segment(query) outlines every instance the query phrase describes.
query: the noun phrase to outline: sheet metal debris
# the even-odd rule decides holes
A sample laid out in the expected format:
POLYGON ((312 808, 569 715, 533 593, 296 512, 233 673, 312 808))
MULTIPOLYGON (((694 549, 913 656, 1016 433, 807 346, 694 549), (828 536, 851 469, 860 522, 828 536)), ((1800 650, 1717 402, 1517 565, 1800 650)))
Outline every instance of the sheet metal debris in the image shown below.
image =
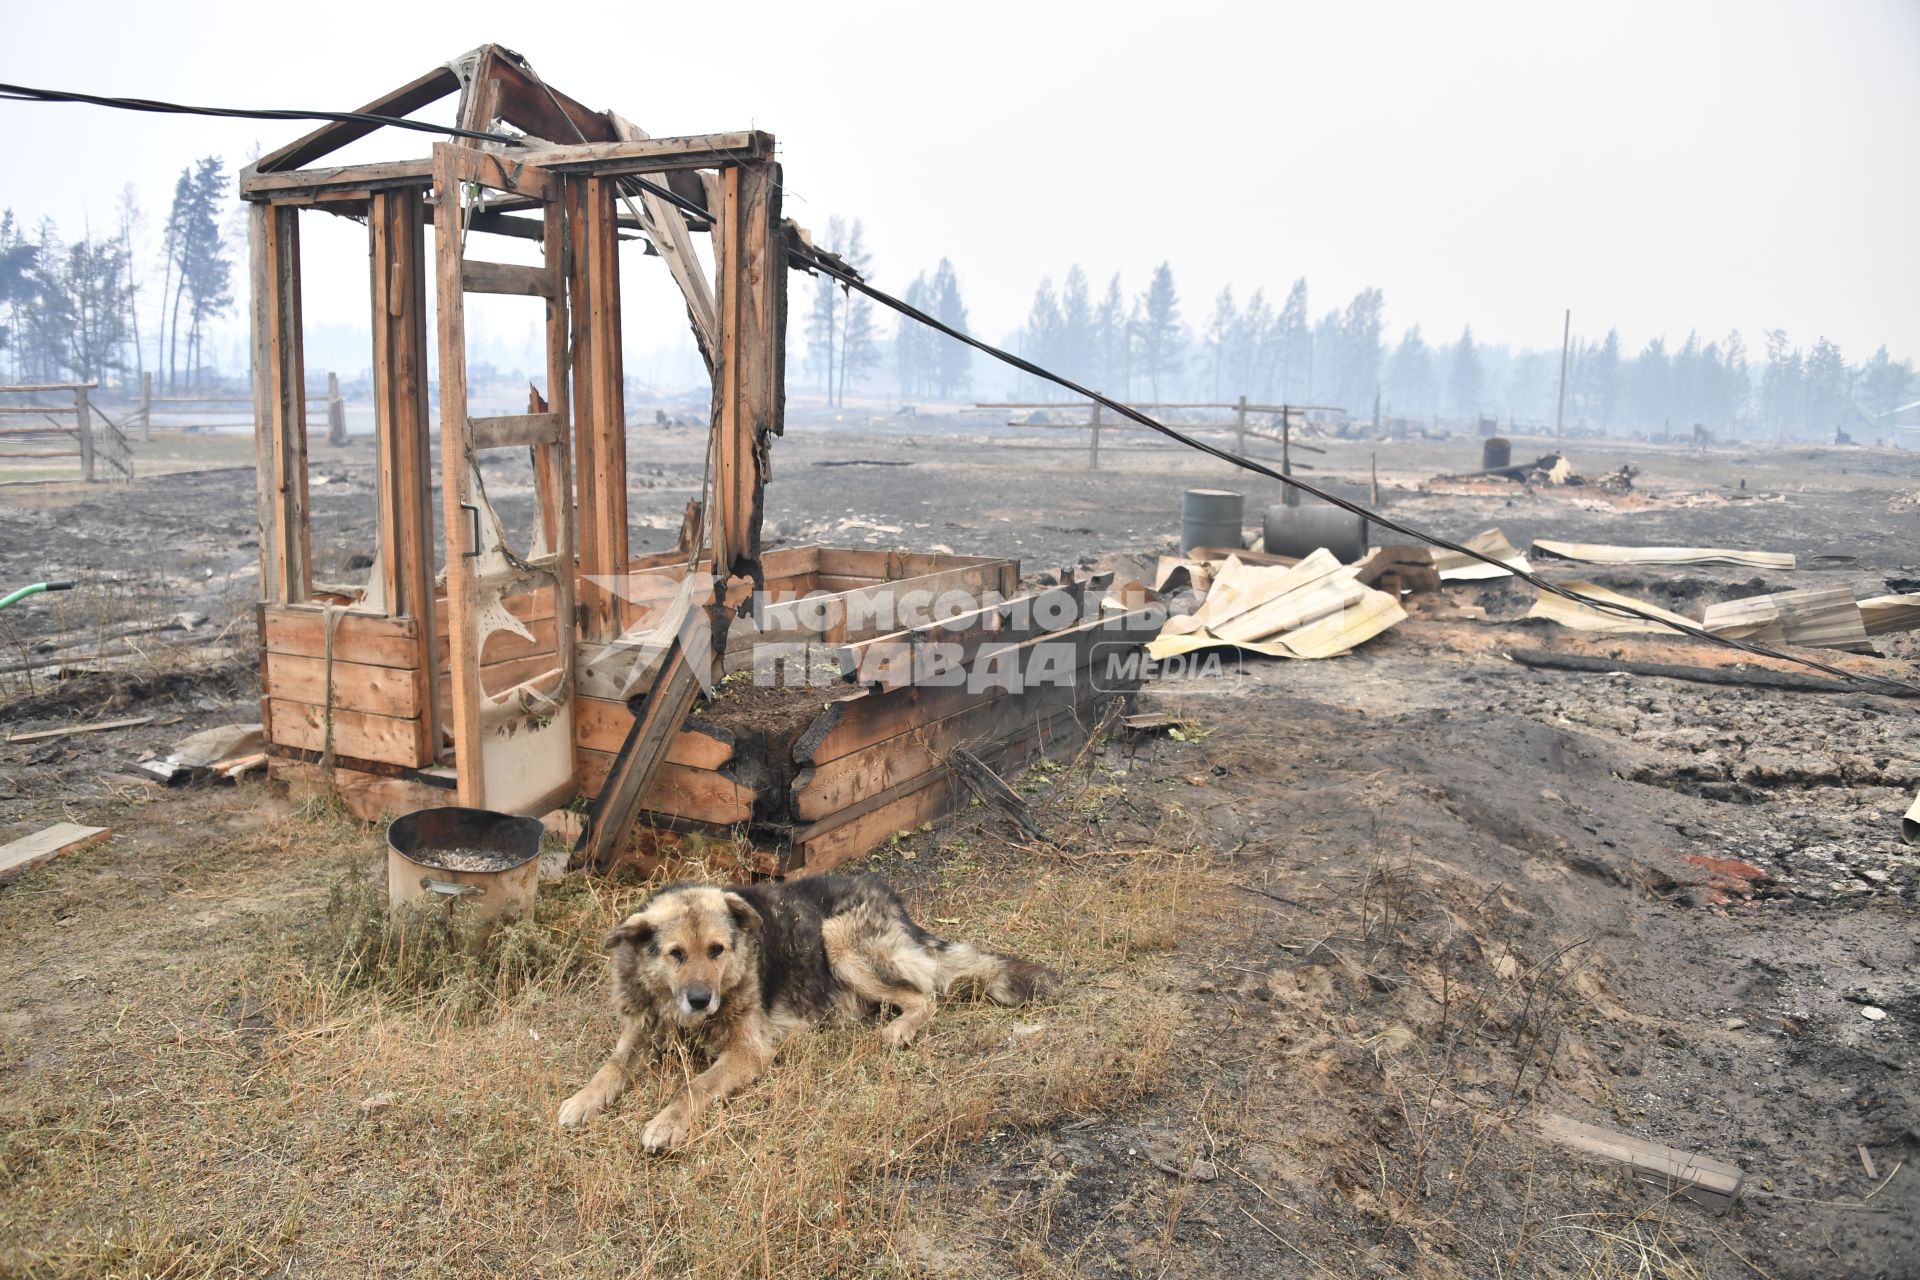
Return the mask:
POLYGON ((1842 585, 1789 591, 1709 605, 1704 611, 1701 626, 1714 634, 1761 643, 1851 649, 1865 647, 1868 643, 1862 610, 1849 587, 1842 585))
MULTIPOLYGON (((1670 634, 1672 629, 1652 620, 1618 615, 1542 591, 1526 616, 1530 618, 1544 618, 1575 630, 1609 633, 1670 634)), ((1586 581, 1575 580, 1562 583, 1567 589, 1605 603, 1625 605, 1691 627, 1698 625, 1694 620, 1586 581)))
MULTIPOLYGON (((1433 566, 1442 581, 1466 581, 1492 579, 1511 576, 1501 568, 1453 551, 1435 548, 1432 553, 1433 566)), ((1530 573, 1531 566, 1527 559, 1497 527, 1474 536, 1462 545, 1498 560, 1509 569, 1530 573)))
POLYGON ((1534 553, 1587 563, 1648 565, 1727 564, 1758 569, 1791 570, 1795 568, 1795 557, 1791 554, 1719 548, 1665 547, 1635 547, 1589 544, 1536 539, 1532 548, 1534 553))
POLYGON ((1870 636, 1920 629, 1920 593, 1892 594, 1872 598, 1859 602, 1865 633, 1870 636))
POLYGON ((1321 658, 1343 654, 1407 617, 1396 598, 1357 581, 1358 565, 1344 566, 1323 547, 1293 566, 1250 566, 1232 557, 1220 571, 1200 608, 1190 615, 1170 618, 1159 636, 1147 646, 1155 661, 1211 647, 1233 647, 1276 657, 1321 658))

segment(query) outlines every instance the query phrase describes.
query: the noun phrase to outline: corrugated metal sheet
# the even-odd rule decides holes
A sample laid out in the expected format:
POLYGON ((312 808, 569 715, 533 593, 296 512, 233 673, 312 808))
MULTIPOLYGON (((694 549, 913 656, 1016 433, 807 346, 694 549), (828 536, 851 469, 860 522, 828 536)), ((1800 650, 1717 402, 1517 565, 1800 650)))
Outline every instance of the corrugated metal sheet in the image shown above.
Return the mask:
POLYGON ((1795 557, 1789 553, 1777 553, 1718 548, 1664 547, 1632 547, 1537 540, 1532 544, 1535 553, 1588 563, 1651 565, 1708 564, 1715 563, 1762 569, 1791 570, 1795 568, 1795 557))
POLYGON ((1707 606, 1701 626, 1715 634, 1762 643, 1841 648, 1863 647, 1868 641, 1862 611, 1850 587, 1842 585, 1783 592, 1707 606))
MULTIPOLYGON (((1609 633, 1673 634, 1671 629, 1653 621, 1620 616, 1548 593, 1541 592, 1526 616, 1530 618, 1544 618, 1576 630, 1609 633)), ((1603 602, 1626 605, 1654 615, 1690 626, 1699 626, 1694 620, 1586 581, 1568 581, 1560 584, 1567 589, 1603 602)))
POLYGON ((1920 593, 1892 594, 1869 599, 1859 602, 1866 634, 1872 636, 1902 631, 1920 629, 1920 593))
MULTIPOLYGON (((1432 552, 1433 565, 1442 581, 1461 581, 1491 579, 1510 576, 1500 568, 1452 551, 1436 548, 1432 552)), ((1498 559, 1508 567, 1529 573, 1531 567, 1525 556, 1511 543, 1500 529, 1494 528, 1474 536, 1462 545, 1498 559)))

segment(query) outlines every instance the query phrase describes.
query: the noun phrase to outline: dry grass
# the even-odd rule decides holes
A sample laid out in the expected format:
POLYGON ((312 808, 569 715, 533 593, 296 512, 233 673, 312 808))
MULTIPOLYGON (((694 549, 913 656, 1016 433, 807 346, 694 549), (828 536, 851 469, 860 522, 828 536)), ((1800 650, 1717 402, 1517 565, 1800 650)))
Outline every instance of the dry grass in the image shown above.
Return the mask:
POLYGON ((200 849, 181 870, 193 881, 214 865, 263 883, 285 877, 306 848, 351 846, 347 871, 296 875, 299 910, 271 908, 240 922, 236 942, 190 954, 205 969, 137 990, 133 973, 61 1042, 1 1063, 11 1080, 0 1157, 0 1270, 28 1276, 212 1276, 280 1272, 356 1275, 841 1275, 904 1272, 946 1200, 945 1171, 961 1151, 1002 1131, 1114 1105, 1151 1089, 1165 1071, 1180 1012, 1159 981, 1169 929, 1198 880, 1181 862, 1096 880, 1045 867, 1011 884, 958 875, 915 905, 937 930, 1043 958, 1070 976, 1058 1002, 1019 1011, 950 1003, 909 1053, 887 1053, 870 1025, 797 1036, 768 1076, 704 1122, 683 1156, 648 1159, 638 1147, 641 1125, 675 1083, 677 1065, 663 1064, 590 1132, 560 1133, 552 1122, 558 1103, 592 1072, 613 1034, 603 1003, 599 937, 646 888, 578 880, 545 887, 537 919, 502 931, 478 954, 428 921, 390 929, 373 867, 374 836, 312 811, 232 847, 200 849))

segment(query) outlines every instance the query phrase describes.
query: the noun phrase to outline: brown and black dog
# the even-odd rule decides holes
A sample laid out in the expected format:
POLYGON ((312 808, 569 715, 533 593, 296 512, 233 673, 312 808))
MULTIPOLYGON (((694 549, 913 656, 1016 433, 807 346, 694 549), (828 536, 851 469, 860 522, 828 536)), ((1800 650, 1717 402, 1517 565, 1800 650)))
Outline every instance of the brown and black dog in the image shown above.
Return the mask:
POLYGON ((860 1018, 888 1005, 900 1011, 881 1031, 887 1045, 905 1048, 933 1015, 936 999, 962 983, 979 987, 998 1004, 1018 1004, 1053 990, 1055 976, 1041 965, 937 938, 913 922, 897 892, 872 876, 823 875, 795 881, 732 887, 689 883, 660 890, 607 936, 620 1035, 612 1054, 587 1085, 563 1104, 557 1117, 562 1127, 587 1124, 626 1090, 635 1056, 642 1048, 676 1035, 712 1059, 647 1125, 641 1138, 648 1151, 666 1151, 684 1143, 697 1110, 740 1089, 767 1067, 784 1038, 797 1028, 833 1019, 860 1018))

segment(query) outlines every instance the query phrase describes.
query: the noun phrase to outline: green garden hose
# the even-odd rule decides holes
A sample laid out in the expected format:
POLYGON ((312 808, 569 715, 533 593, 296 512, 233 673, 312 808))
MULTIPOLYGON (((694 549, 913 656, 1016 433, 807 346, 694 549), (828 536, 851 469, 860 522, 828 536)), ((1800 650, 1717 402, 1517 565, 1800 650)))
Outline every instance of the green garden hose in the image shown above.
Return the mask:
POLYGON ((20 600, 42 592, 70 590, 75 585, 70 581, 36 583, 26 586, 0 597, 0 609, 4 609, 20 600))

